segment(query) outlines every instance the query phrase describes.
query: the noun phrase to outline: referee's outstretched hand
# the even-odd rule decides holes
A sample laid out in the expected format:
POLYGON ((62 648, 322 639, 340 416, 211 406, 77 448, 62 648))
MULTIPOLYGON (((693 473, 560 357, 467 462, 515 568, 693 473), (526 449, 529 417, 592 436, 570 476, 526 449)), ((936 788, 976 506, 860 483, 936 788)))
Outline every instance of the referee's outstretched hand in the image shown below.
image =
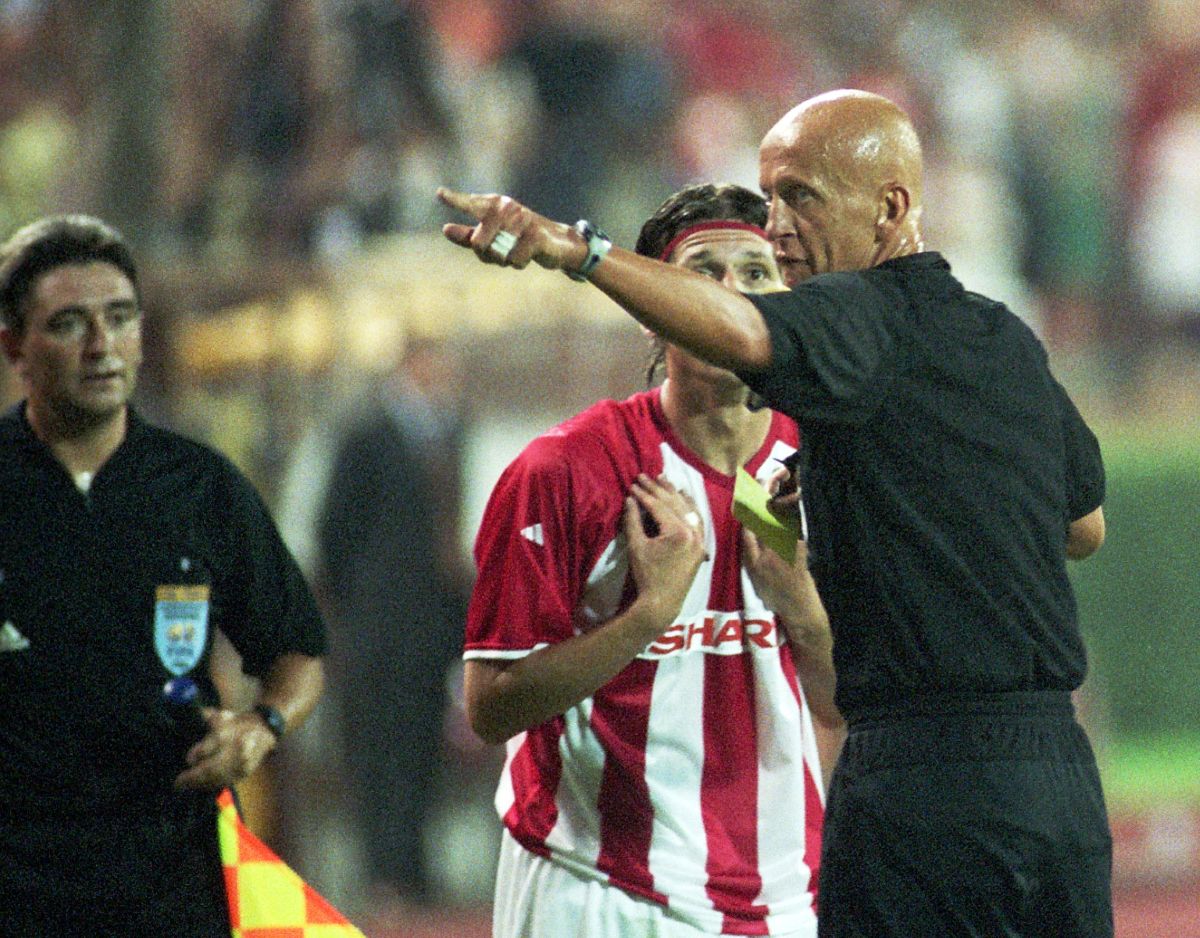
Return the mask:
POLYGON ((532 261, 547 269, 577 269, 587 256, 587 246, 571 226, 557 222, 540 215, 508 196, 493 194, 462 193, 442 187, 437 190, 437 197, 444 204, 476 219, 478 224, 446 223, 442 230, 446 238, 456 245, 472 250, 483 263, 523 269, 532 261))

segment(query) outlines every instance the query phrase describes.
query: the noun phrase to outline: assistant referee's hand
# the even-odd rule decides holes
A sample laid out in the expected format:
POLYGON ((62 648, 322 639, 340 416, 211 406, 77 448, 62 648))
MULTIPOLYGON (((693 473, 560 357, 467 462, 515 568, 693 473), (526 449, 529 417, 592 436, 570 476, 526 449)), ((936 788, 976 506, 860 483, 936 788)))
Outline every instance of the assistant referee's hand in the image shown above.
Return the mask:
POLYGON ((177 789, 217 790, 237 784, 252 774, 277 744, 277 740, 258 714, 253 712, 239 713, 225 709, 203 708, 202 712, 209 726, 208 734, 192 747, 186 755, 187 768, 176 777, 174 785, 177 789))

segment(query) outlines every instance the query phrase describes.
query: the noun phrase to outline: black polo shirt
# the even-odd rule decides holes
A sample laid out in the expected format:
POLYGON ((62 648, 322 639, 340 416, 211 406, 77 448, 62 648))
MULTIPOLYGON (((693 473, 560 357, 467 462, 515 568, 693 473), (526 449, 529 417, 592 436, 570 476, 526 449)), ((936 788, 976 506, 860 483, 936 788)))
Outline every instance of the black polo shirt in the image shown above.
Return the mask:
POLYGON ((849 719, 868 708, 925 695, 1075 689, 1085 676, 1086 661, 1064 555, 1068 525, 1102 504, 1105 478, 1097 440, 1049 369, 1045 350, 1031 331, 1003 305, 964 290, 939 254, 924 253, 892 260, 866 271, 820 275, 785 293, 748 297, 762 311, 770 331, 773 355, 769 369, 742 377, 771 404, 798 419, 804 434, 801 481, 809 521, 811 566, 833 626, 838 705, 849 719))
POLYGON ((208 703, 216 698, 206 671, 214 627, 224 632, 243 656, 246 673, 261 677, 283 653, 324 654, 324 627, 308 588, 255 489, 225 458, 204 446, 148 424, 131 412, 126 439, 95 477, 88 494, 78 490, 64 468, 32 433, 21 406, 0 418, 0 629, 0 714, 0 804, 17 814, 32 810, 42 817, 150 812, 172 797, 171 782, 183 767, 181 744, 169 728, 161 688, 172 675, 156 652, 156 613, 162 613, 163 588, 198 587, 192 596, 208 596, 207 629, 193 673, 208 703))

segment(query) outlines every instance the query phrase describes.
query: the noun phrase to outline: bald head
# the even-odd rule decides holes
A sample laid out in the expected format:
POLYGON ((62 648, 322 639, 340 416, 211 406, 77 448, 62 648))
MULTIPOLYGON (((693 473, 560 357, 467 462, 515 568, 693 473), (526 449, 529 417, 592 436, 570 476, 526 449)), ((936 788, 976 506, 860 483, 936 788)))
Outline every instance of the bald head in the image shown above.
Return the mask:
POLYGON ((802 261, 809 274, 836 269, 861 269, 898 255, 921 251, 920 223, 922 159, 919 139, 907 114, 888 98, 862 91, 840 90, 813 97, 787 112, 764 137, 760 150, 761 185, 773 204, 772 219, 768 226, 786 273, 789 246, 793 261, 802 261), (834 237, 835 243, 821 243, 821 238, 804 238, 805 221, 834 237))
POLYGON ((907 114, 895 103, 879 95, 856 90, 839 90, 820 95, 802 102, 780 119, 764 138, 764 145, 770 140, 791 148, 813 148, 819 150, 839 175, 856 184, 876 186, 896 181, 908 188, 914 204, 919 203, 922 171, 921 147, 917 134, 907 114))

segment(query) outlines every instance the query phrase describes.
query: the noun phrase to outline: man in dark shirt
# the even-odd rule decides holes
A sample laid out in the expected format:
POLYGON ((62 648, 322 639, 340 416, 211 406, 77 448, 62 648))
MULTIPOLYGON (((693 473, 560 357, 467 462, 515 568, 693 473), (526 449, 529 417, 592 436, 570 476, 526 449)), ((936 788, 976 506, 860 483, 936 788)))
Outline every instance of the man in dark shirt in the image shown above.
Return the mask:
POLYGON ((24 383, 26 399, 0 421, 0 760, 0 935, 177 935, 228 938, 230 927, 217 842, 215 792, 250 776, 284 733, 304 721, 323 689, 324 629, 310 593, 255 490, 233 466, 212 450, 142 421, 129 405, 141 359, 141 307, 135 263, 117 232, 90 216, 48 218, 20 230, 0 250, 0 343, 24 383), (262 679, 256 706, 242 714, 220 709, 207 667, 215 629, 224 632, 241 654, 244 671, 262 679), (175 678, 194 679, 203 710, 164 701, 164 684, 175 678))
POLYGON ((1111 841, 1094 756, 1073 714, 1070 693, 1082 683, 1086 662, 1065 560, 1090 556, 1104 541, 1104 474, 1097 441, 1049 369, 1043 346, 1003 305, 963 290, 940 255, 924 252, 921 234, 921 152, 916 133, 904 112, 887 99, 861 92, 836 92, 802 103, 770 130, 760 149, 761 183, 770 205, 769 232, 791 292, 757 297, 724 296, 710 285, 612 246, 589 225, 554 224, 508 198, 441 192, 442 201, 477 218, 479 225, 446 225, 445 236, 487 261, 522 268, 530 261, 589 279, 650 329, 712 363, 735 369, 768 403, 798 418, 807 444, 798 475, 808 516, 813 573, 832 620, 838 704, 851 729, 831 786, 822 855, 822 936, 1111 936, 1111 841))
POLYGON ((365 886, 375 905, 431 903, 435 896, 425 846, 437 806, 449 668, 459 658, 469 579, 459 558, 458 521, 461 471, 466 425, 459 397, 462 379, 455 355, 438 340, 412 336, 397 367, 374 391, 349 423, 334 460, 317 526, 320 561, 316 583, 335 641, 329 669, 338 676, 335 693, 345 768, 344 786, 362 843, 365 886))

